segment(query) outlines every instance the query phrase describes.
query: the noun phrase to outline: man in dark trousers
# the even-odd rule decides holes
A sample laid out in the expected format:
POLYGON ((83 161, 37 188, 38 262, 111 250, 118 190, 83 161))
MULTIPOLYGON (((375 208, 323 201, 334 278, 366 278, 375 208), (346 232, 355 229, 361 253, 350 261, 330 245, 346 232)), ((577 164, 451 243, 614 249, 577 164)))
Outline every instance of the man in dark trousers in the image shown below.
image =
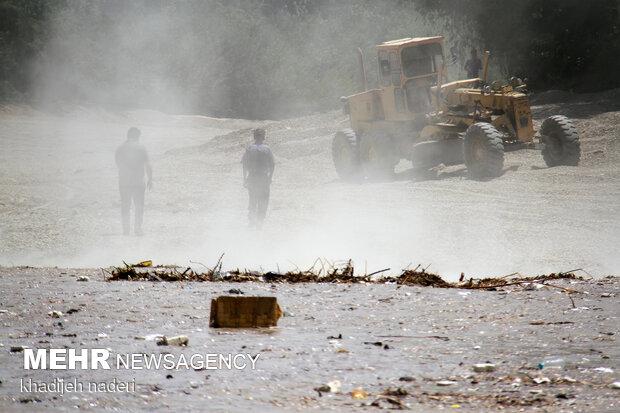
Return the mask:
POLYGON ((244 187, 248 188, 249 196, 249 216, 250 226, 260 227, 266 215, 270 192, 270 186, 275 168, 273 155, 269 147, 264 144, 265 136, 265 129, 255 129, 253 133, 254 139, 254 143, 247 148, 242 160, 243 169, 244 187))
POLYGON ((465 64, 465 69, 467 73, 467 78, 469 79, 478 78, 480 74, 482 67, 482 63, 480 59, 477 54, 477 50, 473 47, 471 51, 471 56, 469 60, 465 64))
POLYGON ((136 236, 140 236, 143 234, 142 229, 144 206, 145 188, 152 189, 152 170, 147 152, 144 146, 138 142, 141 134, 140 130, 132 126, 127 133, 127 139, 116 151, 115 158, 119 173, 119 186, 121 201, 121 211, 123 231, 123 235, 129 235, 130 229, 130 213, 131 203, 133 202, 135 213, 134 231, 136 236), (145 173, 147 177, 146 187, 144 181, 145 173))

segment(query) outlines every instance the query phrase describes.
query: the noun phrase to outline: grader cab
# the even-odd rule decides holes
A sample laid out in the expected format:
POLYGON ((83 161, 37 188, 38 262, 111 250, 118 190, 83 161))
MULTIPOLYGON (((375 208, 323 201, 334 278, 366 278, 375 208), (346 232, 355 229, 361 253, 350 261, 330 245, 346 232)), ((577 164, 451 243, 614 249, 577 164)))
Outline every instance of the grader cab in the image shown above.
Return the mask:
MULTIPOLYGON (((487 83, 487 74, 489 54, 485 52, 481 78, 447 82, 443 51, 443 36, 417 38, 408 38, 386 42, 377 46, 379 88, 368 89, 363 56, 360 49, 360 63, 363 91, 341 99, 350 118, 351 128, 336 132, 332 146, 333 159, 338 174, 344 179, 385 177, 393 174, 395 165, 402 159, 410 159, 415 169, 425 169, 441 163, 448 165, 465 163, 471 176, 478 179, 497 177, 503 172, 504 151, 534 146, 535 133, 525 84, 519 79, 511 79, 510 84, 487 83)), ((565 165, 577 165, 580 157, 579 137, 572 123, 565 116, 552 116, 543 122, 539 136, 543 157, 548 166, 565 165)))

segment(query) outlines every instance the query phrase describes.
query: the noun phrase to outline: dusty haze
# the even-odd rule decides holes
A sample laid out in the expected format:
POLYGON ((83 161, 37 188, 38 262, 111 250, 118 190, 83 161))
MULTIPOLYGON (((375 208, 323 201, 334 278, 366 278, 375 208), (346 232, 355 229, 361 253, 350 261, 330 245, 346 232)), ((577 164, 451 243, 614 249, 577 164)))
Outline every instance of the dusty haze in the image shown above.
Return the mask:
MULTIPOLYGON (((182 2, 120 1, 69 2, 70 6, 56 11, 49 19, 49 38, 43 51, 32 62, 35 101, 46 107, 71 103, 103 105, 114 110, 146 108, 179 114, 196 113, 220 116, 261 118, 279 116, 299 116, 317 108, 333 109, 339 106, 338 97, 358 90, 360 81, 356 50, 359 46, 366 51, 370 81, 376 80, 374 46, 381 41, 410 36, 436 35, 442 31, 444 19, 429 21, 420 17, 413 4, 401 4, 388 0, 375 2, 333 1, 309 2, 280 9, 274 4, 234 0, 229 2, 209 1, 182 2)), ((446 45, 448 50, 457 40, 453 35, 446 45)), ((460 61, 450 69, 459 70, 465 61, 460 61)), ((465 60, 468 52, 458 54, 465 60)))
MULTIPOLYGON (((200 262, 212 266, 223 252, 225 268, 239 267, 271 269, 307 268, 319 257, 336 263, 352 258, 359 273, 390 267, 394 273, 407 266, 421 264, 446 275, 501 275, 514 272, 539 273, 583 268, 596 275, 620 272, 619 246, 618 92, 580 98, 562 94, 558 102, 541 102, 536 108, 537 121, 551 114, 564 113, 574 117, 584 140, 583 166, 547 169, 536 150, 507 154, 505 175, 490 182, 471 181, 462 166, 439 171, 438 180, 413 180, 407 162, 400 162, 396 182, 347 184, 338 180, 331 161, 331 136, 349 123, 337 109, 339 95, 356 91, 359 79, 351 46, 365 48, 369 68, 373 68, 372 44, 393 38, 435 34, 437 29, 416 19, 409 9, 398 10, 392 2, 378 3, 370 14, 361 7, 348 13, 331 3, 304 27, 287 27, 272 16, 247 30, 243 13, 227 14, 215 1, 210 8, 174 10, 174 3, 162 3, 162 9, 129 7, 118 13, 119 3, 109 2, 94 8, 73 8, 54 17, 49 42, 37 68, 37 108, 4 107, 0 120, 2 189, 0 196, 0 265, 72 266, 93 267, 153 258, 156 264, 200 262), (138 126, 153 161, 154 189, 146 195, 145 237, 121 237, 117 175, 113 154, 129 126, 138 126), (254 126, 264 126, 277 163, 268 218, 262 231, 248 230, 246 215, 247 191, 242 187, 240 158, 254 126), (249 103, 260 93, 267 94, 276 114, 308 113, 305 95, 279 88, 277 78, 292 77, 324 89, 325 113, 277 121, 253 121, 207 117, 230 115, 236 106, 259 114, 249 103), (253 53, 258 62, 270 58, 271 70, 256 74, 251 66, 230 66, 231 53, 253 53), (331 59, 352 61, 349 83, 333 82, 331 59), (221 75, 221 82, 196 90, 178 82, 180 72, 186 80, 221 75), (231 81, 246 82, 248 94, 230 94, 225 85, 231 81), (231 35, 248 36, 244 50, 231 49, 231 35), (294 64, 299 54, 316 56, 312 68, 294 64), (364 40, 349 33, 353 25, 369 28, 364 40), (384 19, 397 24, 376 22, 380 5, 385 5, 384 19)), ((252 11, 240 2, 239 10, 252 11)), ((458 74, 460 62, 450 70, 458 74)))

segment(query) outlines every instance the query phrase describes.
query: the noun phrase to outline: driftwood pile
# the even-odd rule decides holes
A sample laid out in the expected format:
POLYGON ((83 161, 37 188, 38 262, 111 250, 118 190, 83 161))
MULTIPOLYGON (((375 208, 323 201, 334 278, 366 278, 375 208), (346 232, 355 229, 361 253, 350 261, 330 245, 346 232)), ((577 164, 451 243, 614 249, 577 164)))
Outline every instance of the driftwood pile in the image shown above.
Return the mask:
POLYGON ((403 270, 398 276, 377 276, 379 274, 390 270, 387 269, 364 275, 355 275, 353 265, 350 260, 341 265, 327 265, 321 260, 321 268, 316 269, 314 265, 310 269, 284 272, 262 272, 243 270, 222 271, 221 256, 214 268, 208 268, 203 272, 198 272, 190 267, 182 268, 174 266, 154 266, 148 261, 135 264, 129 264, 104 270, 107 281, 137 281, 170 282, 195 281, 200 282, 252 282, 275 283, 339 283, 346 284, 361 283, 384 284, 389 283, 402 285, 444 288, 475 289, 493 290, 504 287, 521 285, 544 284, 548 281, 562 279, 583 279, 574 274, 579 270, 528 277, 519 276, 516 273, 501 277, 492 277, 479 279, 471 278, 464 280, 464 274, 458 282, 451 282, 444 280, 441 276, 429 272, 419 266, 414 269, 403 270))

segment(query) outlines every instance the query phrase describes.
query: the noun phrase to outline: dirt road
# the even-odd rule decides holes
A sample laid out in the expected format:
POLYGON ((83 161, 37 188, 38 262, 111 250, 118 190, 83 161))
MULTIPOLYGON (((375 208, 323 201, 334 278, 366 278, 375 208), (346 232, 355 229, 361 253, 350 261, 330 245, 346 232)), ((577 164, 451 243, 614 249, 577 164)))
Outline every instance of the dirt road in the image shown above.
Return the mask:
POLYGON ((435 180, 414 180, 410 174, 410 165, 402 161, 395 182, 348 184, 338 180, 331 162, 330 145, 332 132, 347 125, 346 117, 336 112, 283 121, 256 122, 188 116, 171 116, 145 110, 118 114, 83 108, 55 115, 18 108, 4 108, 0 120, 0 176, 0 264, 9 265, 103 266, 151 258, 157 263, 187 264, 189 260, 212 264, 225 252, 224 267, 284 268, 309 266, 318 256, 335 261, 353 258, 359 272, 391 267, 396 270, 418 262, 444 275, 471 275, 548 272, 583 268, 595 276, 620 272, 620 219, 620 92, 614 91, 581 97, 553 91, 534 98, 536 123, 551 114, 563 113, 573 118, 582 136, 583 160, 581 167, 546 168, 538 151, 520 151, 507 154, 504 175, 487 183, 469 180, 463 166, 441 170, 435 180), (155 187, 147 196, 146 235, 141 238, 120 236, 119 202, 113 153, 130 125, 139 126, 154 163, 155 187), (278 162, 268 220, 261 232, 247 230, 245 190, 241 186, 240 158, 250 139, 249 127, 264 126, 278 162))

